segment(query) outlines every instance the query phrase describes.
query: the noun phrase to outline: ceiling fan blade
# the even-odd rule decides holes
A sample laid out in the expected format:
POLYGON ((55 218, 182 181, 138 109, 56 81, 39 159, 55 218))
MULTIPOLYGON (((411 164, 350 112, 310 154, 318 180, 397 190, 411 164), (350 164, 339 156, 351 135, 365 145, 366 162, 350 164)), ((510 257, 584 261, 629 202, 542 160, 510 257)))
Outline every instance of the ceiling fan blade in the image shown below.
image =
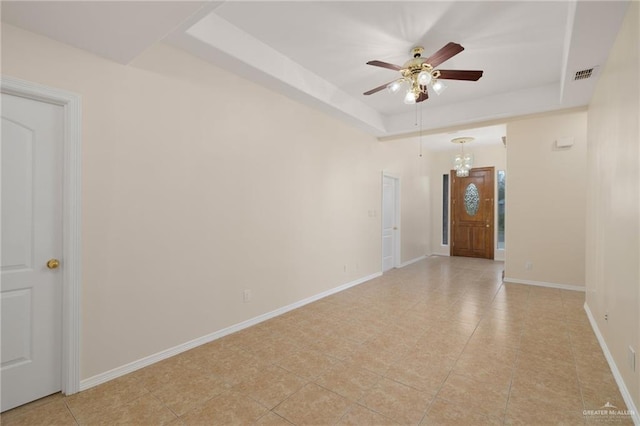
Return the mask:
POLYGON ((450 42, 428 58, 426 59, 426 63, 430 64, 434 68, 454 56, 463 51, 465 49, 459 44, 450 42))
POLYGON ((483 75, 483 70, 439 70, 440 74, 440 79, 461 80, 478 81, 483 75))
POLYGON ((369 65, 381 67, 398 71, 402 69, 403 68, 397 65, 385 62, 376 60, 373 60, 365 63, 369 65))
POLYGON ((390 84, 394 81, 392 81, 382 85, 363 93, 365 95, 370 95, 378 92, 384 89, 390 84))

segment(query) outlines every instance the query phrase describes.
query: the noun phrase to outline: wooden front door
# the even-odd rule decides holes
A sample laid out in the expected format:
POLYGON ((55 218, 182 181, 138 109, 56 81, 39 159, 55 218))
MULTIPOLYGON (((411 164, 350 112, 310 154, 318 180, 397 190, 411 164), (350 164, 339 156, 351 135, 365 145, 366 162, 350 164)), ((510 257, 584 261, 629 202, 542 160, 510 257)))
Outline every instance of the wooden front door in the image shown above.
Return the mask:
POLYGON ((455 170, 451 172, 452 179, 451 206, 451 243, 450 252, 451 256, 477 257, 490 259, 494 259, 494 167, 471 169, 468 177, 456 177, 455 170))

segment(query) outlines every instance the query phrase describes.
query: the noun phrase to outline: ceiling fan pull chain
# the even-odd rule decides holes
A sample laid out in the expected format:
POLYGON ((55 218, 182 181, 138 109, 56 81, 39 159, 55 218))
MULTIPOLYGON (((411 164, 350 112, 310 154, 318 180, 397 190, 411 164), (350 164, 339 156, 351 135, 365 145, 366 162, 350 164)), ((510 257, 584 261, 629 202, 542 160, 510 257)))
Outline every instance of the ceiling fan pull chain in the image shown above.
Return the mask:
POLYGON ((423 125, 422 120, 423 122, 423 117, 422 104, 420 104, 420 124, 419 143, 419 156, 421 159, 423 155, 422 154, 423 145, 422 141, 423 125))

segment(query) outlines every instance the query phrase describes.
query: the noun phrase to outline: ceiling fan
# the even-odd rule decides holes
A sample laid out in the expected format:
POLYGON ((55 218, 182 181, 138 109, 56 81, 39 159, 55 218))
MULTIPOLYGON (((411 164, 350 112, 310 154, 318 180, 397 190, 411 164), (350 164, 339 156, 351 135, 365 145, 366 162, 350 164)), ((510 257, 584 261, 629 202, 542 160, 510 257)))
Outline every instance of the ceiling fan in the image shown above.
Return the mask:
POLYGON ((424 47, 417 46, 411 50, 412 58, 401 66, 377 60, 366 62, 370 65, 399 71, 402 77, 365 92, 364 95, 370 95, 378 92, 386 88, 393 93, 398 92, 401 88, 406 88, 404 103, 411 104, 428 100, 428 85, 439 95, 447 87, 439 80, 457 80, 478 81, 483 75, 483 70, 440 70, 435 68, 465 49, 459 44, 450 42, 428 58, 421 57, 424 47))

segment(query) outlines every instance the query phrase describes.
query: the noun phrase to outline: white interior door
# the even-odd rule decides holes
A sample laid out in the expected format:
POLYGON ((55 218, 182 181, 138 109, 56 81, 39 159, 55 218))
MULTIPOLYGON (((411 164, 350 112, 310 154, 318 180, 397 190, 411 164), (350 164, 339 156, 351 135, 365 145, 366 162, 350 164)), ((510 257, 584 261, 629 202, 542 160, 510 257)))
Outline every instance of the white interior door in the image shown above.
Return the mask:
POLYGON ((61 390, 62 340, 62 261, 57 268, 55 262, 47 263, 53 259, 60 259, 62 252, 62 155, 64 132, 64 112, 63 107, 2 93, 1 186, 1 352, 0 358, 1 407, 3 411, 61 390))
POLYGON ((397 266, 397 248, 398 244, 397 240, 398 222, 399 215, 397 209, 397 203, 398 179, 388 176, 383 176, 382 205, 382 246, 383 272, 388 270, 397 266))

